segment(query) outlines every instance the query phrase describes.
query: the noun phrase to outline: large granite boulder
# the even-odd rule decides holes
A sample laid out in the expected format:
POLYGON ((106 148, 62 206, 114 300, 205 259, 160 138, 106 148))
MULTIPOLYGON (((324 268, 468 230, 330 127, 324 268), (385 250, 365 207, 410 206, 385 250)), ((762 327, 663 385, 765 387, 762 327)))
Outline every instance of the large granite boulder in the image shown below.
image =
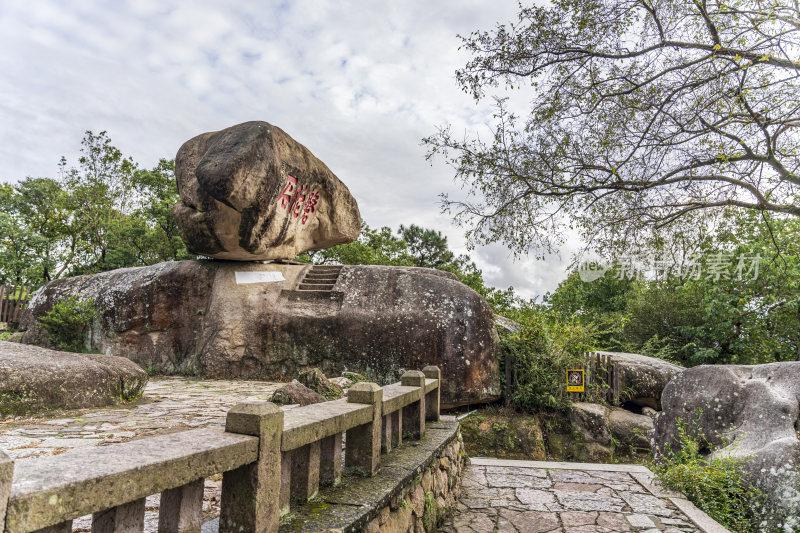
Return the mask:
POLYGON ((300 406, 304 406, 319 403, 323 403, 327 400, 322 395, 304 385, 296 380, 295 380, 281 387, 274 392, 270 399, 271 402, 281 405, 296 404, 300 406))
POLYGON ((194 253, 224 259, 247 261, 252 260, 290 259, 307 250, 321 249, 355 240, 360 232, 361 221, 357 204, 346 186, 318 159, 307 149, 278 127, 264 122, 254 121, 233 126, 218 132, 205 133, 186 142, 177 152, 175 172, 180 200, 174 207, 175 220, 188 249, 194 253))
POLYGON ((683 371, 684 367, 670 363, 664 360, 637 354, 613 352, 597 352, 608 355, 613 364, 618 377, 618 385, 622 401, 628 401, 641 407, 649 407, 657 410, 661 410, 661 398, 662 392, 671 379, 683 371))
POLYGON ((135 399, 141 395, 148 380, 147 374, 138 366, 126 358, 107 355, 62 352, 35 346, 0 341, 0 417, 28 415, 47 410, 98 407, 135 399))
POLYGON ((800 442, 797 431, 800 426, 800 362, 785 362, 751 366, 737 365, 700 366, 686 370, 673 378, 664 390, 662 400, 663 411, 656 416, 653 438, 657 450, 679 446, 677 421, 697 422, 697 427, 709 444, 709 449, 703 452, 741 458, 746 480, 765 494, 766 502, 758 502, 754 512, 762 521, 763 531, 794 531, 800 529, 800 442))
POLYGON ((101 352, 117 354, 157 371, 197 374, 212 377, 236 377, 282 379, 317 365, 326 375, 339 375, 343 370, 356 371, 383 383, 397 381, 404 370, 420 369, 427 365, 439 365, 443 375, 442 404, 448 406, 491 401, 500 397, 499 344, 491 310, 483 298, 445 271, 410 267, 354 266, 335 267, 192 260, 119 270, 52 281, 35 293, 21 321, 26 343, 47 344, 47 334, 37 321, 58 301, 68 297, 93 298, 100 313, 89 334, 91 347, 101 352))

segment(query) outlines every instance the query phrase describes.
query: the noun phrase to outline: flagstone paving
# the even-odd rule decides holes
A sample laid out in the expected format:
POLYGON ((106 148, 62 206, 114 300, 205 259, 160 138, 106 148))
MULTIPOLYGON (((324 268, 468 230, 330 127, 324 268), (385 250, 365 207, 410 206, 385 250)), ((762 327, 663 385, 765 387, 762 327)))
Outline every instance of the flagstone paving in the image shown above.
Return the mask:
MULTIPOLYGON (((147 384, 143 399, 131 405, 60 412, 37 418, 8 419, 0 422, 0 448, 16 461, 32 460, 40 456, 60 454, 74 448, 89 446, 100 446, 150 436, 207 426, 224 427, 226 413, 234 405, 249 400, 267 400, 281 383, 234 380, 203 380, 181 377, 154 377, 147 384)), ((206 480, 203 506, 204 516, 209 519, 218 515, 221 475, 206 480)), ((159 494, 146 499, 145 533, 158 531, 159 494)), ((87 532, 91 530, 91 516, 86 516, 74 521, 73 532, 87 532)))
MULTIPOLYGON (((462 494, 455 513, 440 531, 448 533, 577 533, 608 532, 685 533, 701 531, 666 495, 656 496, 645 479, 646 468, 630 465, 634 472, 618 471, 622 465, 608 465, 610 470, 582 470, 582 465, 562 464, 556 469, 534 467, 535 462, 473 459, 462 480, 462 494)), ((602 468, 604 465, 583 465, 583 467, 602 468)))

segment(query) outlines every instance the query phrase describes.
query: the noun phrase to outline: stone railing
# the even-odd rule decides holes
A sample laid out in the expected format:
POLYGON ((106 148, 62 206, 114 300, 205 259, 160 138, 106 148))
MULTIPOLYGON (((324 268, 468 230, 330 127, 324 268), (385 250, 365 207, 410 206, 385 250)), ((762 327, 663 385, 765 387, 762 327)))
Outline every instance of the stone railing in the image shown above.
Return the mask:
POLYGON ((208 428, 186 431, 101 447, 81 448, 64 454, 14 463, 0 451, 0 519, 5 516, 5 533, 59 533, 72 531, 72 520, 92 513, 92 533, 142 532, 144 525, 145 497, 160 493, 159 533, 199 532, 201 526, 204 478, 222 473, 219 532, 277 532, 281 514, 288 512, 291 504, 303 503, 316 495, 320 485, 336 485, 341 482, 344 439, 344 469, 365 476, 374 475, 380 466, 381 450, 389 451, 405 438, 420 439, 425 433, 425 420, 439 419, 440 370, 429 366, 422 371, 406 371, 400 382, 382 388, 373 383, 357 383, 349 389, 347 398, 283 411, 270 402, 252 402, 234 406, 227 414, 225 432, 208 428))

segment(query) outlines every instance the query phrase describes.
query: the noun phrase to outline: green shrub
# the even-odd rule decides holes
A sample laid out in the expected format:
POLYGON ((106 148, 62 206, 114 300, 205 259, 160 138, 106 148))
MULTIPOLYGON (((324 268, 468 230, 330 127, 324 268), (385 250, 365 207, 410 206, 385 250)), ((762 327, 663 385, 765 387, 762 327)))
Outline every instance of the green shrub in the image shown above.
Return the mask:
POLYGON ((742 464, 745 459, 730 457, 713 457, 707 458, 700 452, 709 446, 700 432, 697 423, 687 423, 679 419, 677 423, 679 442, 677 447, 667 446, 659 463, 655 465, 654 470, 659 481, 667 488, 681 492, 698 507, 726 527, 738 533, 748 533, 758 531, 758 520, 752 510, 757 508, 764 495, 757 489, 747 486, 742 477, 742 464))
MULTIPOLYGON (((511 404, 530 413, 555 410, 566 410, 570 404, 570 399, 565 387, 565 373, 567 368, 582 368, 584 364, 584 353, 595 348, 597 330, 591 326, 582 325, 576 321, 566 320, 546 315, 539 307, 525 306, 506 313, 506 317, 518 323, 521 327, 520 331, 501 335, 501 344, 504 365, 512 365, 511 374, 512 383, 504 384, 511 404)), ((587 384, 587 391, 591 400, 602 401, 603 394, 594 384, 587 384)))
POLYGON ((75 352, 84 352, 84 341, 86 333, 91 323, 98 314, 93 299, 79 300, 74 297, 70 297, 55 304, 47 314, 40 319, 40 325, 46 329, 50 336, 51 344, 59 350, 75 352))

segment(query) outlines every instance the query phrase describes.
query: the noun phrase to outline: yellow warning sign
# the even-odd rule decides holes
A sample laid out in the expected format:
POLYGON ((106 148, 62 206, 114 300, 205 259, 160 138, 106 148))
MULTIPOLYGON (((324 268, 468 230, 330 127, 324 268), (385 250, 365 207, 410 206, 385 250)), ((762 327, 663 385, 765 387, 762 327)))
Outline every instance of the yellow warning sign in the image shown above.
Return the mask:
POLYGON ((584 392, 585 384, 585 371, 582 369, 566 369, 566 388, 567 392, 584 392))

